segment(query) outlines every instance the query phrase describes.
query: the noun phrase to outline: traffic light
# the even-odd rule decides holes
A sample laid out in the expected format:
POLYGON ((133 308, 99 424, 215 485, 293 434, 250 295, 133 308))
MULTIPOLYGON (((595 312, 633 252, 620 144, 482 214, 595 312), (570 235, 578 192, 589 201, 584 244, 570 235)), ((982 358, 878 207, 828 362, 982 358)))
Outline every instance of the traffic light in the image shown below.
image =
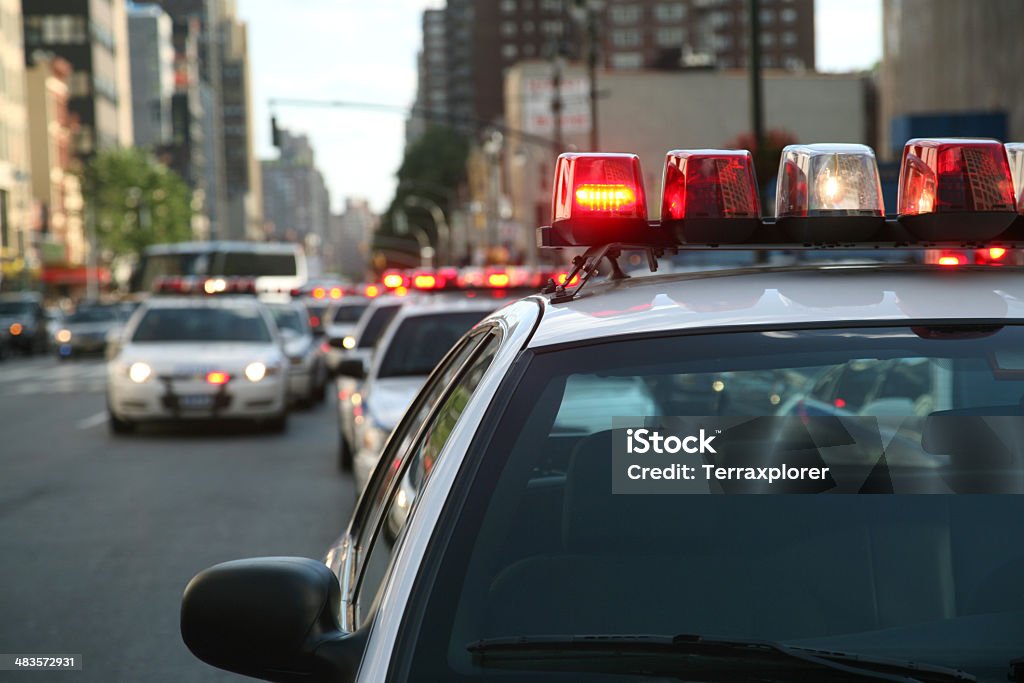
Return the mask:
POLYGON ((272 145, 277 148, 281 149, 281 141, 280 132, 278 128, 277 123, 276 116, 271 116, 271 125, 272 145))

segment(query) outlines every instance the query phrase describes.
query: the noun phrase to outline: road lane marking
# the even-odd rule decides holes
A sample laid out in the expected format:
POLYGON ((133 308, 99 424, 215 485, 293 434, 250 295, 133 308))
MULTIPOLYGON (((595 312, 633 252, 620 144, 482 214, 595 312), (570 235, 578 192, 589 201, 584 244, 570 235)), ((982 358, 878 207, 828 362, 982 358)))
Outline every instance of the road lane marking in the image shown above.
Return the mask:
POLYGON ((78 429, 84 430, 98 426, 106 422, 108 415, 105 410, 86 418, 78 421, 76 425, 78 429))

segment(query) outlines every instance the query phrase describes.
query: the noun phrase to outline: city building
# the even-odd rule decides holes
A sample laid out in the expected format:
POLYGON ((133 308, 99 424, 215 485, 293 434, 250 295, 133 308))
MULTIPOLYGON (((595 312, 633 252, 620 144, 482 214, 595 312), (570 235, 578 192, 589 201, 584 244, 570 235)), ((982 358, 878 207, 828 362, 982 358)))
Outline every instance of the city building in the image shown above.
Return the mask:
POLYGON ((126 8, 125 0, 22 0, 24 32, 24 51, 21 57, 31 67, 35 55, 51 53, 68 61, 72 66, 70 108, 79 121, 75 150, 81 156, 88 156, 98 149, 110 147, 128 147, 134 143, 126 8))
MULTIPOLYGON (((420 58, 417 105, 440 104, 450 125, 464 125, 499 120, 504 112, 503 75, 519 61, 547 60, 549 81, 588 52, 589 26, 586 0, 448 0, 444 9, 425 11, 423 18, 423 47, 420 58)), ((605 0, 594 18, 599 66, 608 71, 631 70, 678 70, 698 67, 726 69, 744 68, 749 58, 749 0, 605 0)), ((815 65, 814 0, 761 0, 759 14, 763 68, 813 72, 815 65)))
POLYGON ((378 224, 378 217, 372 212, 368 200, 350 197, 345 200, 344 213, 332 215, 330 232, 333 249, 333 258, 324 260, 330 266, 336 266, 342 276, 358 283, 367 278, 369 246, 372 241, 373 232, 378 224))
POLYGON ((306 243, 312 235, 317 244, 328 243, 330 219, 330 201, 329 194, 322 172, 316 167, 314 152, 307 136, 294 134, 285 129, 279 129, 280 141, 280 158, 262 161, 262 213, 267 223, 268 236, 278 239, 306 243))
POLYGON ((138 5, 129 3, 128 8, 128 27, 134 142, 135 146, 152 150, 170 142, 172 134, 172 100, 175 88, 175 50, 173 40, 173 27, 171 17, 157 5, 138 5))
POLYGON ((955 0, 885 0, 883 4, 883 57, 879 74, 880 126, 883 145, 879 152, 896 160, 909 137, 940 136, 979 136, 1013 140, 1024 139, 1024 72, 1019 66, 1024 63, 1024 43, 1020 39, 1019 27, 1024 23, 1024 4, 1016 0, 987 0, 983 2, 963 2, 955 0))
POLYGON ((21 8, 19 0, 0 0, 0 64, 6 65, 0 83, 0 287, 9 288, 23 286, 39 267, 37 241, 30 183, 30 161, 28 155, 24 59, 21 26, 21 8))
MULTIPOLYGON (((609 71, 599 74, 603 96, 598 118, 602 151, 638 153, 643 168, 650 216, 660 215, 660 194, 665 153, 672 148, 709 148, 733 146, 741 135, 749 133, 749 80, 744 70, 714 71, 609 71)), ((501 234, 504 242, 514 235, 517 247, 527 249, 535 226, 548 222, 551 208, 551 184, 555 154, 551 146, 515 132, 537 135, 550 126, 550 105, 541 85, 549 76, 546 62, 519 63, 506 78, 507 121, 511 131, 502 140, 503 167, 501 193, 508 196, 511 218, 501 234)), ((769 70, 764 73, 764 110, 766 129, 781 131, 802 142, 851 142, 873 144, 874 117, 871 77, 865 74, 822 74, 769 70)), ((565 149, 583 149, 587 144, 588 126, 571 126, 573 113, 566 110, 565 149)), ((571 82, 585 79, 582 67, 569 67, 565 76, 571 82)), ((772 187, 773 177, 759 179, 764 188, 772 187)), ((770 216, 773 206, 763 206, 763 211, 770 216)))
POLYGON ((28 131, 32 194, 38 218, 38 250, 42 268, 41 279, 46 283, 65 290, 86 285, 85 265, 88 253, 88 243, 84 228, 83 200, 79 178, 75 170, 74 143, 77 121, 69 109, 71 65, 63 58, 38 55, 26 72, 26 95, 28 116, 32 123, 28 131))
POLYGON ((423 41, 422 48, 417 57, 418 67, 418 76, 416 98, 407 124, 406 145, 413 144, 425 131, 427 126, 435 122, 444 123, 448 116, 446 76, 447 52, 445 33, 445 12, 441 10, 424 10, 422 17, 422 27, 423 41))

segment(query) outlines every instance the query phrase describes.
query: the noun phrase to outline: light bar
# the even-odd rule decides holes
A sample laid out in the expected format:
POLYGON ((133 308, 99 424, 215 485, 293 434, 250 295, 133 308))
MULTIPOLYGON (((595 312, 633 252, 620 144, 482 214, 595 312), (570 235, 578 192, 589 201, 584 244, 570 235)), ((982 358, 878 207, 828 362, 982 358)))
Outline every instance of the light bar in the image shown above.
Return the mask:
POLYGON ((633 230, 641 232, 647 228, 647 206, 639 157, 631 154, 566 153, 559 156, 556 163, 552 207, 552 226, 560 230, 576 243, 582 245, 599 243, 622 238, 633 230))
POLYGON ((394 289, 408 285, 407 284, 407 280, 405 275, 398 271, 385 271, 382 276, 381 283, 388 289, 394 289))
POLYGON ((699 149, 695 150, 674 150, 667 153, 664 170, 661 218, 665 227, 674 230, 678 239, 682 242, 732 243, 747 240, 757 227, 760 214, 760 203, 752 156, 748 150, 733 150, 699 149))
POLYGON ((790 145, 784 148, 781 156, 776 195, 776 215, 781 229, 793 239, 808 242, 830 242, 869 239, 884 223, 884 207, 876 158, 872 148, 859 144, 822 143, 803 145, 790 145))
POLYGON ((1007 229, 1015 217, 1017 209, 1012 178, 1005 148, 996 140, 965 138, 937 138, 933 139, 912 139, 905 144, 900 174, 898 207, 901 221, 913 235, 924 240, 984 240, 993 238, 1007 229), (971 213, 971 221, 963 221, 963 213, 971 213))

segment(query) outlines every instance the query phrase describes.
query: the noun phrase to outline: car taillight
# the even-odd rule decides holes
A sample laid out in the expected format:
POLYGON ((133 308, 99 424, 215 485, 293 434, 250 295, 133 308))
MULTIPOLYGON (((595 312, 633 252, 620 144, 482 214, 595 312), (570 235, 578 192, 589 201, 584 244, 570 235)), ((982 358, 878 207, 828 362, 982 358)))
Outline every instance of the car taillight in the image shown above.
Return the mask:
POLYGON ((342 288, 338 287, 332 287, 329 291, 329 295, 331 299, 335 300, 343 298, 343 292, 342 288))
POLYGON ((325 298, 327 294, 325 288, 321 287, 317 287, 312 290, 311 294, 314 299, 321 300, 325 298))
POLYGON ((310 325, 314 328, 318 328, 321 324, 321 318, 316 315, 310 315, 309 320, 310 325))
POLYGON ((374 284, 370 284, 365 286, 363 290, 364 295, 369 298, 375 298, 381 294, 381 289, 378 285, 374 284))

